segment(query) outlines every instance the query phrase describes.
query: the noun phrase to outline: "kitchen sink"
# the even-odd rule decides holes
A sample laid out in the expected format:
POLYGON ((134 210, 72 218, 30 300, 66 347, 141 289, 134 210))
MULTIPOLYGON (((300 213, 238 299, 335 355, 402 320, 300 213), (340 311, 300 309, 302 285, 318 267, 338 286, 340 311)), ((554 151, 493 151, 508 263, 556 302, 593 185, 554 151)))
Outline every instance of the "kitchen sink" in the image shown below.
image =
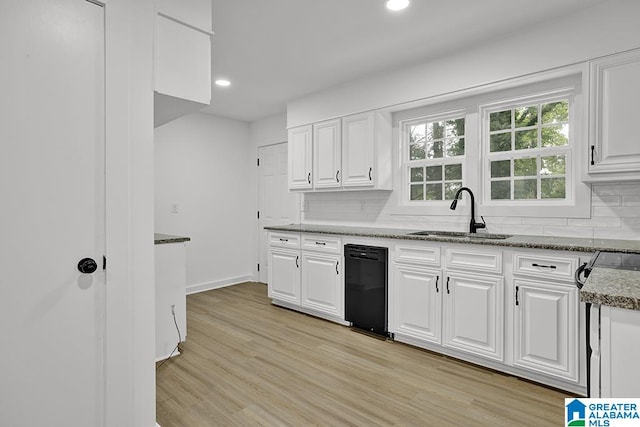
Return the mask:
POLYGON ((409 233, 409 235, 424 236, 445 237, 465 239, 465 238, 476 239, 480 239, 499 240, 506 239, 513 236, 505 234, 477 233, 460 232, 446 231, 421 231, 409 233))

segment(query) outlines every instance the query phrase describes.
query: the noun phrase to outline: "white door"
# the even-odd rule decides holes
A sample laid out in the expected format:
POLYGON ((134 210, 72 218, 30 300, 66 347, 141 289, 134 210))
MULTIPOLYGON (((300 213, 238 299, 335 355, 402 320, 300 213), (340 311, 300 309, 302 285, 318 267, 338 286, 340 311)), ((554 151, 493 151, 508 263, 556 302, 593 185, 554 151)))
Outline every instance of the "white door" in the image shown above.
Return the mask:
POLYGON ((444 345, 474 354, 502 361, 503 357, 503 278, 499 277, 453 272, 448 272, 444 287, 444 345))
POLYGON ((443 288, 439 270, 433 270, 422 267, 399 264, 394 265, 394 293, 395 333, 430 342, 441 344, 441 297, 443 288))
POLYGON ((532 369, 565 379, 576 381, 578 377, 578 340, 579 336, 577 302, 578 298, 578 288, 573 285, 560 285, 538 281, 534 282, 517 279, 514 282, 516 292, 515 309, 515 332, 514 365, 532 369))
POLYGON ((315 189, 324 188, 339 188, 341 177, 341 141, 340 118, 319 123, 313 125, 313 184, 315 189))
POLYGON ((283 249, 272 248, 269 252, 269 262, 271 266, 268 278, 268 294, 269 298, 280 300, 296 305, 300 305, 300 285, 301 281, 300 272, 301 263, 299 251, 294 251, 283 249))
POLYGON ((0 191, 1 199, 0 244, 0 335, 4 344, 0 359, 0 424, 10 426, 99 426, 104 424, 104 397, 105 275, 102 268, 104 249, 104 161, 104 41, 103 8, 84 0, 3 0, 0 4, 0 191), (77 263, 84 258, 94 259, 98 269, 92 274, 80 274, 77 263))
POLYGON ((288 153, 289 157, 288 166, 288 189, 312 189, 313 184, 312 161, 312 125, 307 125, 288 130, 288 153))
POLYGON ((259 278, 260 282, 266 283, 268 279, 268 259, 267 255, 268 243, 268 233, 264 226, 284 225, 299 222, 299 195, 288 191, 287 171, 288 157, 287 142, 258 148, 259 163, 258 171, 259 179, 259 234, 260 238, 259 251, 259 278))
POLYGON ((354 115, 343 118, 342 127, 342 152, 342 186, 347 187, 355 186, 358 187, 374 186, 374 174, 378 171, 374 171, 374 114, 370 112, 366 113, 354 115))
POLYGON ((332 316, 344 319, 344 284, 341 273, 340 257, 339 255, 302 252, 301 306, 309 308, 332 316))

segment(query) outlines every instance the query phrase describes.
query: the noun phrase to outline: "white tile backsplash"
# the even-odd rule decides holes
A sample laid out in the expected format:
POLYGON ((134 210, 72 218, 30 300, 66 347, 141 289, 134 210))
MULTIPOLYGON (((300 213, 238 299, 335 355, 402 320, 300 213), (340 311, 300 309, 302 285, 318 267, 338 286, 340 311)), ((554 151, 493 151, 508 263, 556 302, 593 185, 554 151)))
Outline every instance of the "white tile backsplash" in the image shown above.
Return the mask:
MULTIPOLYGON (((580 237, 591 238, 607 238, 640 240, 640 182, 612 182, 592 184, 592 197, 591 218, 548 218, 505 216, 485 216, 487 231, 495 233, 580 237)), ((425 208, 425 214, 402 214, 396 206, 397 200, 392 192, 355 191, 348 192, 307 193, 304 197, 306 209, 303 213, 302 221, 307 223, 334 224, 420 229, 438 229, 448 231, 464 231, 468 228, 469 216, 457 214, 445 215, 432 215, 425 208)), ((481 206, 477 211, 478 221, 482 211, 481 206)))

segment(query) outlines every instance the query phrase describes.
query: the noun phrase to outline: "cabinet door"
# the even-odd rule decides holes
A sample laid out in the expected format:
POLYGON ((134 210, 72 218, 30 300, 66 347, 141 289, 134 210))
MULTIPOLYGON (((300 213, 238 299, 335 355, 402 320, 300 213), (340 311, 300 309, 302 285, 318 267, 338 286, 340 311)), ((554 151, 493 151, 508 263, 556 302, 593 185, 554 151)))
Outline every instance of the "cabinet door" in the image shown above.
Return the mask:
POLYGON ((312 126, 308 125, 290 129, 288 133, 288 168, 289 190, 312 189, 312 126))
POLYGON ((640 311, 605 306, 601 306, 601 315, 600 333, 601 341, 601 370, 600 374, 601 384, 601 398, 637 398, 640 394, 640 371, 637 365, 640 358, 640 343, 638 339, 640 332, 640 311))
POLYGON ((408 336, 416 339, 441 344, 441 306, 442 284, 441 275, 439 270, 401 264, 395 264, 393 281, 394 287, 394 322, 395 328, 394 333, 408 336))
POLYGON ((300 305, 300 252, 283 249, 278 249, 274 248, 269 250, 269 259, 268 296, 273 299, 278 300, 296 305, 300 305))
POLYGON ((344 319, 344 285, 342 279, 340 257, 339 255, 303 252, 302 257, 302 306, 308 308, 333 316, 344 319))
POLYGON ((578 294, 577 287, 571 284, 561 285, 540 281, 530 281, 514 279, 515 288, 514 365, 523 367, 564 379, 578 381, 578 344, 579 340, 578 317, 578 294))
POLYGON ((339 188, 341 185, 340 181, 341 167, 341 143, 340 118, 319 123, 313 125, 313 148, 314 152, 313 171, 314 173, 313 178, 314 188, 339 188))
POLYGON ((640 49, 592 61, 591 66, 590 129, 590 162, 589 173, 596 177, 601 174, 608 174, 611 178, 630 179, 640 179, 640 143, 635 126, 637 118, 640 114, 640 79, 640 49))
POLYGON ((448 272, 444 286, 444 345, 481 356, 503 361, 503 278, 495 276, 485 276, 454 272, 448 272))
POLYGON ((342 123, 342 142, 343 146, 342 155, 342 183, 343 187, 370 187, 374 186, 374 180, 376 172, 374 165, 374 113, 371 112, 344 117, 342 123))

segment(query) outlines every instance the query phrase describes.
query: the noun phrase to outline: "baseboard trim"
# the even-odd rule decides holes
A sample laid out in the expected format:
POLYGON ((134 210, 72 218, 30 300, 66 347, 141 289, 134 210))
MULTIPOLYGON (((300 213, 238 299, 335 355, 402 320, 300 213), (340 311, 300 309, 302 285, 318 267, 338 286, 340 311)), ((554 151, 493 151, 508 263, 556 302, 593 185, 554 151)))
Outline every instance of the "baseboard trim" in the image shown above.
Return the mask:
POLYGON ((186 294, 188 295, 225 287, 234 285, 245 282, 252 281, 254 279, 252 275, 245 275, 216 281, 186 286, 186 294))

